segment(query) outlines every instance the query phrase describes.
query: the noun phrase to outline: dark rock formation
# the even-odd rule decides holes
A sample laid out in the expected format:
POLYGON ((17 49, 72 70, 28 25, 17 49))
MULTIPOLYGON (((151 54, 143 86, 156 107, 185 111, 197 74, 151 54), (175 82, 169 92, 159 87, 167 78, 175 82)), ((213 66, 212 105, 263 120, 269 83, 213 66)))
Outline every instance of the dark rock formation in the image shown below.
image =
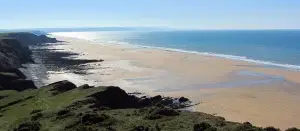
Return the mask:
POLYGON ((25 32, 19 32, 17 33, 11 33, 7 34, 7 37, 11 37, 16 39, 23 43, 23 44, 28 45, 40 44, 47 43, 53 43, 60 42, 58 41, 54 38, 50 38, 45 35, 36 35, 31 33, 25 32))
POLYGON ((43 35, 38 36, 30 33, 3 33, 1 34, 0 35, 0 90, 14 90, 21 91, 29 89, 35 89, 37 88, 32 81, 28 80, 24 80, 27 78, 26 77, 20 70, 17 69, 22 67, 22 64, 28 63, 33 61, 31 57, 32 53, 28 46, 28 45, 32 45, 44 43, 53 43, 58 41, 54 38, 48 38, 47 36, 43 35))
POLYGON ((31 52, 28 47, 20 43, 17 39, 11 38, 1 38, 0 41, 0 70, 6 69, 17 68, 21 67, 21 63, 22 64, 29 62, 33 62, 31 58, 31 52))
POLYGON ((5 90, 11 90, 22 91, 30 89, 36 89, 38 88, 34 85, 33 81, 29 80, 17 79, 19 80, 14 80, 3 83, 1 83, 3 86, 5 90))
POLYGON ((62 81, 60 81, 47 85, 53 87, 49 90, 53 92, 52 93, 53 95, 57 95, 57 94, 65 92, 73 89, 76 88, 76 85, 71 82, 70 82, 66 80, 62 81))
POLYGON ((17 69, 12 69, 12 70, 4 72, 0 72, 0 86, 3 88, 0 88, 0 90, 12 90, 23 91, 29 89, 35 89, 37 88, 31 80, 25 80, 25 78, 24 74, 17 69))
POLYGON ((187 107, 186 103, 175 103, 175 98, 165 97, 165 98, 159 95, 158 96, 150 97, 145 97, 139 98, 133 95, 128 94, 123 90, 118 87, 113 86, 110 86, 102 88, 107 88, 104 91, 98 92, 88 96, 88 99, 83 101, 84 102, 75 102, 78 104, 83 104, 81 103, 87 104, 86 102, 93 104, 89 107, 94 108, 108 107, 113 109, 126 108, 138 108, 150 106, 158 106, 163 107, 176 108, 177 110, 178 107, 182 108, 187 107))
POLYGON ((127 108, 134 107, 138 106, 138 102, 136 98, 136 97, 128 95, 125 91, 119 88, 119 87, 110 86, 104 91, 98 92, 91 95, 89 97, 95 100, 95 103, 90 107, 94 107, 97 108, 101 107, 118 108, 127 108))
POLYGON ((87 84, 85 84, 80 86, 77 88, 84 89, 94 88, 94 86, 90 86, 87 84))
POLYGON ((180 97, 178 100, 180 101, 178 102, 182 102, 181 103, 189 101, 189 99, 184 97, 180 97))

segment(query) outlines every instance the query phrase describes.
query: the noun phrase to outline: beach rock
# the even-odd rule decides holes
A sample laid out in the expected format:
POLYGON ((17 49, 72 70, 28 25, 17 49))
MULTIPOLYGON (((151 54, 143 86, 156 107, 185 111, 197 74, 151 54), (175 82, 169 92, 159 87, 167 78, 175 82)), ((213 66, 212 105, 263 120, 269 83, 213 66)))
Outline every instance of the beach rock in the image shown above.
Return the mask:
POLYGON ((76 88, 76 85, 71 82, 70 82, 66 80, 62 81, 60 81, 47 85, 49 86, 46 86, 51 88, 50 91, 52 91, 53 95, 57 95, 57 94, 65 92, 73 89, 76 88))
POLYGON ((87 84, 85 84, 80 86, 77 88, 84 89, 94 88, 94 86, 90 86, 87 84))
POLYGON ((189 101, 189 99, 184 97, 181 97, 177 100, 181 103, 189 101))
POLYGON ((153 102, 157 102, 162 100, 162 96, 160 95, 158 95, 151 98, 152 103, 153 102))

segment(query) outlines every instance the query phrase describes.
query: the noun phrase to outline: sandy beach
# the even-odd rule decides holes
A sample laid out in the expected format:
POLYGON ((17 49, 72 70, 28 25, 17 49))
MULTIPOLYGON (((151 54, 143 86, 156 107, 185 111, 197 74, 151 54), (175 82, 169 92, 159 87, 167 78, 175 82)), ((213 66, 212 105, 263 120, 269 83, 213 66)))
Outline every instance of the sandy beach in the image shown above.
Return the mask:
POLYGON ((50 83, 58 80, 65 79, 69 80, 78 85, 87 83, 94 86, 105 85, 112 85, 119 86, 129 92, 139 91, 151 95, 161 94, 167 96, 184 96, 189 98, 196 103, 201 103, 194 107, 193 110, 221 116, 231 121, 242 122, 248 121, 258 126, 275 126, 284 129, 294 126, 300 128, 300 105, 300 95, 300 72, 279 68, 240 61, 235 61, 227 59, 209 56, 162 50, 121 45, 116 45, 108 43, 101 43, 79 39, 58 36, 54 36, 61 41, 65 41, 63 44, 53 45, 52 48, 81 54, 77 58, 86 59, 103 59, 105 62, 93 63, 89 65, 95 68, 87 70, 91 73, 81 75, 68 73, 49 73, 48 79, 45 79, 44 83, 50 83))

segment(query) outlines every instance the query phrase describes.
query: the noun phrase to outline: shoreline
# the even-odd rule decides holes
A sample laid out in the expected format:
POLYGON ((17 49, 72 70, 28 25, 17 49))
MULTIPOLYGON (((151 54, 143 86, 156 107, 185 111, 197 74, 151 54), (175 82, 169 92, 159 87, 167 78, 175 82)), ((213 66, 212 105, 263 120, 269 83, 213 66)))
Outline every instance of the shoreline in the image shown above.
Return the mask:
MULTIPOLYGON (((195 54, 191 54, 143 48, 132 48, 120 45, 110 45, 106 43, 100 43, 78 39, 56 36, 57 40, 67 41, 66 45, 58 45, 53 48, 71 52, 75 52, 81 54, 76 58, 93 59, 104 59, 104 62, 99 65, 92 65, 94 69, 87 69, 93 74, 82 75, 78 79, 99 81, 94 85, 111 85, 120 86, 128 92, 140 91, 152 96, 158 94, 175 97, 180 96, 184 96, 189 98, 195 102, 200 102, 202 103, 194 107, 194 111, 198 111, 221 116, 231 121, 242 122, 248 121, 260 126, 275 126, 284 129, 291 126, 300 127, 298 117, 300 114, 300 107, 296 106, 300 99, 296 94, 300 92, 299 85, 300 81, 297 76, 300 76, 299 72, 275 68, 269 68, 258 66, 252 63, 230 60, 209 56, 200 56, 195 54), (249 84, 242 83, 240 84, 231 84, 236 81, 249 81, 249 84), (218 85, 224 85, 224 83, 229 83, 226 88, 218 85), (253 83, 257 81, 267 81, 264 83, 253 83), (83 44, 89 44, 89 46, 83 46, 83 44), (285 114, 280 113, 285 110, 285 114), (277 119, 280 116, 281 120, 277 119), (209 83, 212 83, 209 87, 209 83)), ((67 79, 67 77, 62 77, 58 79, 67 79)))
MULTIPOLYGON (((114 43, 114 45, 121 46, 125 48, 127 46, 130 48, 142 48, 149 49, 166 51, 175 52, 181 53, 194 54, 211 57, 215 57, 225 59, 237 61, 248 62, 255 65, 265 67, 272 68, 276 68, 289 70, 296 71, 300 71, 300 65, 289 64, 285 63, 272 62, 272 61, 256 59, 248 58, 245 56, 240 56, 227 54, 223 54, 211 52, 201 52, 197 51, 189 50, 174 48, 163 47, 153 46, 140 45, 123 43, 122 44, 115 42, 111 42, 113 43, 109 43, 110 45, 114 43)), ((65 37, 84 40, 96 43, 100 43, 99 41, 87 39, 88 38, 69 36, 62 35, 59 33, 70 33, 68 32, 56 32, 58 33, 53 32, 55 33, 50 33, 50 36, 65 37)))

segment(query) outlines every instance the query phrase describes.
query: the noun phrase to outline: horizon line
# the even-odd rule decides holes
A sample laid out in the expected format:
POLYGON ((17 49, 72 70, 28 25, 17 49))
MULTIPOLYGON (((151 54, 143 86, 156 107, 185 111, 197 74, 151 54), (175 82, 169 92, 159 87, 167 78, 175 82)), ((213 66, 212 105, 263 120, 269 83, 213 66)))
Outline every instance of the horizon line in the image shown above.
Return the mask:
POLYGON ((142 28, 149 29, 160 29, 177 30, 300 30, 300 28, 177 28, 171 27, 153 26, 106 26, 88 27, 83 26, 81 27, 46 27, 28 28, 3 28, 5 29, 0 28, 0 31, 21 30, 25 30, 38 31, 52 29, 91 29, 112 28, 129 29, 144 29, 142 28))

